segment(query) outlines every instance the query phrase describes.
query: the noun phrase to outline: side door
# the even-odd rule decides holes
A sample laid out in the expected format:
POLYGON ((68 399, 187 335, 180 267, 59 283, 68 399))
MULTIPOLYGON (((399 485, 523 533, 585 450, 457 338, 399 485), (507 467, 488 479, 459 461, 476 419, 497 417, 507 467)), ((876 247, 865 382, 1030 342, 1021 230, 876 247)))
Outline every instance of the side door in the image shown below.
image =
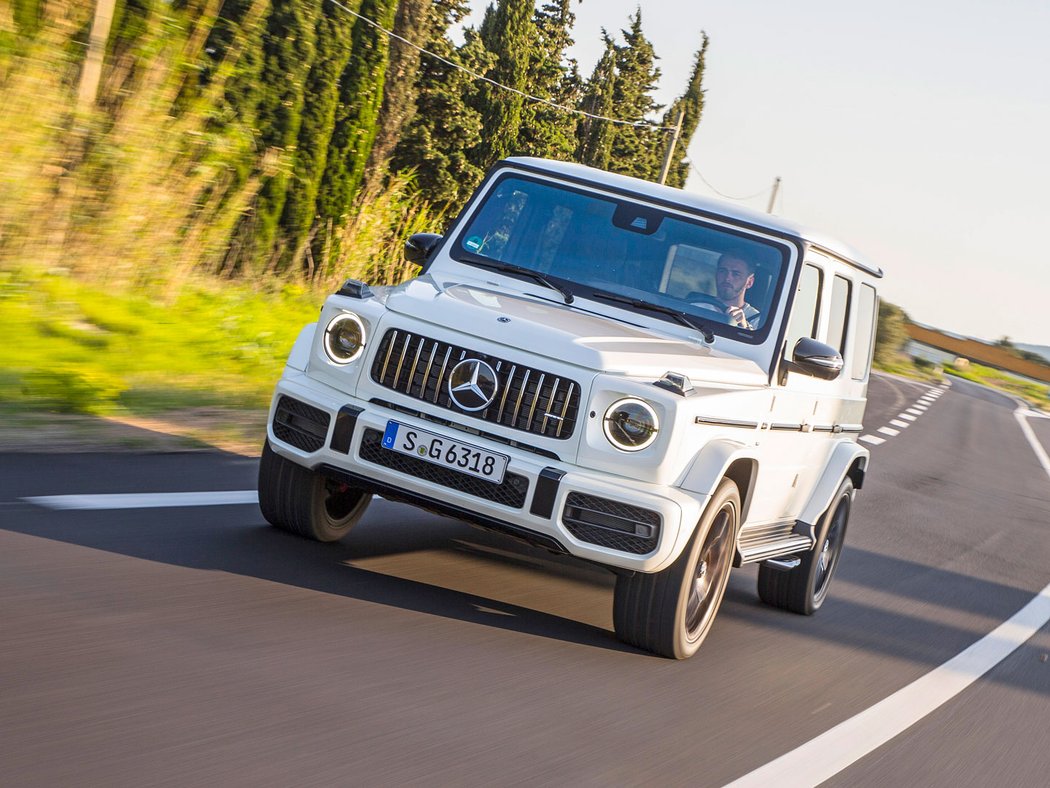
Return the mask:
MULTIPOLYGON (((749 524, 772 523, 791 519, 800 506, 800 482, 808 461, 809 437, 802 431, 813 418, 821 390, 816 381, 795 373, 789 373, 785 382, 774 380, 769 410, 761 420, 758 440, 761 458, 756 486, 749 512, 749 524)), ((788 317, 783 352, 789 355, 795 344, 802 337, 820 338, 822 328, 822 314, 825 310, 826 272, 821 260, 807 257, 800 273, 791 313, 788 317)))

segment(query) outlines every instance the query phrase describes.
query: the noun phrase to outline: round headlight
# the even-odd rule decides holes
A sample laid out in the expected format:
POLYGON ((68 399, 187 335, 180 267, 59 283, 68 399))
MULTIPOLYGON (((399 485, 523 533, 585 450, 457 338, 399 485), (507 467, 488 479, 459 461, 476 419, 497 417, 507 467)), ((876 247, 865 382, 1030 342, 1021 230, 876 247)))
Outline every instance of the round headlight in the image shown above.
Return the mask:
POLYGON ((606 437, 616 447, 625 451, 635 451, 647 448, 656 438, 660 427, 655 410, 647 403, 637 398, 626 398, 613 403, 605 413, 603 424, 606 437))
POLYGON ((328 356, 335 364, 347 364, 356 359, 361 353, 365 344, 365 329, 360 317, 351 313, 344 313, 338 315, 331 320, 325 330, 323 346, 328 356))

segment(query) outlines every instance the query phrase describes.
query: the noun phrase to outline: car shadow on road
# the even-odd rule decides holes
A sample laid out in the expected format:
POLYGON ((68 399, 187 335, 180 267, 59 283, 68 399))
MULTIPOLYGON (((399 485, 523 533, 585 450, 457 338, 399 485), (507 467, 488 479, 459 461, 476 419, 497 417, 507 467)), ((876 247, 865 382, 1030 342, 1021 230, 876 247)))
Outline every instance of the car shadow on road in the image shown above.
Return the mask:
POLYGON ((267 526, 256 509, 247 507, 166 510, 162 521, 149 510, 45 512, 26 505, 20 524, 4 523, 2 529, 153 561, 196 569, 226 572, 362 601, 617 652, 651 656, 620 643, 602 620, 610 617, 614 574, 600 567, 580 564, 508 538, 385 501, 378 501, 355 530, 341 542, 320 545, 267 526), (76 518, 76 528, 61 523, 76 518))

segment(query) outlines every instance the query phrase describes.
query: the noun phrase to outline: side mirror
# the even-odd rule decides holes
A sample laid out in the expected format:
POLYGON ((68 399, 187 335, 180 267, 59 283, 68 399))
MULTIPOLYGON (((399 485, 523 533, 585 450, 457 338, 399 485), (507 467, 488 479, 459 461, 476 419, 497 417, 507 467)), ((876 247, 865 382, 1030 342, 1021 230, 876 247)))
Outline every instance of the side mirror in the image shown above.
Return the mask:
POLYGON ((833 347, 808 337, 803 337, 796 343, 788 366, 789 370, 799 372, 824 380, 833 380, 837 378, 843 369, 843 359, 840 353, 833 347))
POLYGON ((416 233, 409 237, 405 243, 404 251, 406 260, 410 263, 421 266, 424 273, 427 267, 427 263, 433 251, 442 240, 442 236, 434 233, 416 233))

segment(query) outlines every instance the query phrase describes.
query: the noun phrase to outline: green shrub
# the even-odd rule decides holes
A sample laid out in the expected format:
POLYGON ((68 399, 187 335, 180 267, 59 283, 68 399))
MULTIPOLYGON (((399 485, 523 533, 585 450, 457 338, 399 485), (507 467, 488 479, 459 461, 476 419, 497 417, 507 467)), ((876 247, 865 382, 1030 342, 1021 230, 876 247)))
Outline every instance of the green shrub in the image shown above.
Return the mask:
POLYGON ((127 387, 122 379, 101 370, 70 367, 30 370, 21 377, 22 393, 36 409, 65 413, 102 415, 116 410, 118 398, 127 387))

